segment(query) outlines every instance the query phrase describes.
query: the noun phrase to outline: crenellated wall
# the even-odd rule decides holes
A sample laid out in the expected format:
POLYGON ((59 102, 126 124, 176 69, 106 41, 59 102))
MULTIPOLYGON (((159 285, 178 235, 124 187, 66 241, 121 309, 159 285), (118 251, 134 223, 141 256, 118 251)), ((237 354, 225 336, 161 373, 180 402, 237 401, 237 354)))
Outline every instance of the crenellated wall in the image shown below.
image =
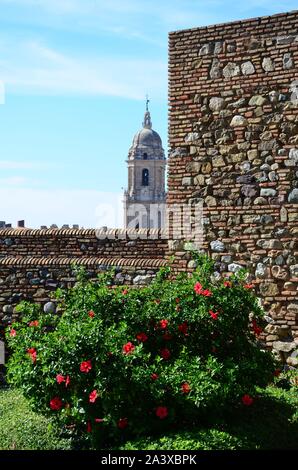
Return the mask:
MULTIPOLYGON (((287 355, 295 350, 298 333, 297 279, 298 275, 297 253, 298 189, 298 11, 279 15, 174 32, 169 35, 169 140, 171 151, 169 160, 168 205, 189 204, 193 209, 200 201, 203 205, 203 235, 200 246, 215 259, 217 271, 226 276, 242 267, 248 267, 255 287, 272 319, 266 330, 267 344, 287 355)), ((180 251, 181 265, 187 263, 187 255, 180 251)), ((174 213, 173 225, 180 223, 174 213)), ((288 363, 297 362, 296 353, 288 363)), ((196 218, 193 211, 192 223, 195 227, 196 218)))
POLYGON ((69 287, 74 285, 75 281, 73 265, 85 267, 90 279, 96 279, 98 274, 111 268, 115 269, 114 285, 147 285, 154 277, 159 269, 167 264, 166 257, 168 243, 164 232, 156 230, 141 230, 137 232, 118 229, 105 231, 68 229, 31 230, 27 229, 1 229, 0 234, 0 320, 4 326, 17 318, 15 308, 21 299, 31 300, 45 305, 50 300, 55 290, 59 287, 69 287))

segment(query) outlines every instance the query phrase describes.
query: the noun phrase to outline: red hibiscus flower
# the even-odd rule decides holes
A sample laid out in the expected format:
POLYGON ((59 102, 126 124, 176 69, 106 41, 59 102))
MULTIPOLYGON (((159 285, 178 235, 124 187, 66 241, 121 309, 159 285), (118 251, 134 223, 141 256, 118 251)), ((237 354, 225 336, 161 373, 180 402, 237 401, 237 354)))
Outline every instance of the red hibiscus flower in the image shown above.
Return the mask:
POLYGON ((141 332, 136 335, 136 339, 141 342, 146 342, 148 340, 148 336, 143 332, 141 332))
POLYGON ((151 374, 151 379, 154 381, 158 379, 159 378, 158 374, 154 373, 151 374))
POLYGON ((89 395, 89 402, 91 403, 95 403, 95 402, 98 397, 97 391, 95 390, 93 390, 89 395))
POLYGON ((212 292, 208 289, 203 289, 203 286, 199 282, 195 284, 194 289, 194 290, 196 294, 208 297, 212 295, 212 292))
POLYGON ((117 425, 119 429, 125 429, 128 425, 128 419, 126 418, 120 418, 118 421, 117 425))
POLYGON ((63 405, 62 401, 59 397, 55 397, 50 400, 50 408, 53 410, 57 411, 61 409, 63 405))
POLYGON ((180 303, 180 298, 176 298, 175 300, 177 304, 180 303))
POLYGON ((166 333, 163 335, 163 339, 167 341, 173 340, 172 339, 173 337, 174 336, 169 333, 166 333))
POLYGON ((64 382, 65 382, 65 377, 63 375, 59 374, 56 376, 56 380, 58 384, 60 384, 64 382))
POLYGON ((35 363, 36 361, 37 353, 35 348, 29 348, 27 351, 27 352, 31 358, 32 362, 35 363))
POLYGON ((94 318, 95 316, 95 312, 92 310, 91 309, 88 313, 88 315, 90 318, 94 318))
POLYGON ((217 320, 218 318, 219 312, 214 312, 211 310, 210 309, 209 313, 212 319, 217 320))
POLYGON ((127 355, 133 352, 135 348, 136 347, 132 344, 134 343, 129 342, 125 344, 122 349, 123 353, 123 354, 127 355))
POLYGON ((10 331, 10 333, 9 333, 11 337, 15 337, 17 334, 16 330, 12 328, 10 331))
POLYGON ((179 332, 183 333, 185 336, 187 333, 187 331, 188 327, 187 322, 183 322, 182 324, 178 325, 178 328, 179 332))
POLYGON ((202 289, 201 295, 204 296, 208 297, 212 296, 212 292, 208 289, 204 289, 203 291, 202 289))
POLYGON ((36 319, 35 321, 31 321, 29 324, 29 327, 36 327, 40 324, 39 323, 36 319))
POLYGON ((232 283, 229 281, 224 281, 224 286, 227 287, 231 288, 232 287, 232 283))
POLYGON ((168 320, 162 319, 164 320, 160 320, 159 325, 160 328, 162 329, 166 329, 168 325, 169 321, 168 323, 168 320))
POLYGON ((253 401, 254 401, 252 397, 250 395, 246 394, 242 397, 242 402, 245 406, 249 406, 252 405, 253 401))
POLYGON ((263 331, 262 328, 261 328, 257 326, 257 327, 254 328, 254 333, 257 335, 255 336, 259 336, 262 332, 263 331))
POLYGON ((89 361, 83 361, 80 365, 80 371, 84 373, 89 373, 92 368, 91 360, 87 360, 89 361))
POLYGON ((70 379, 69 375, 67 375, 65 381, 65 387, 69 387, 68 386, 70 383, 70 379))
POLYGON ((102 418, 95 418, 94 422, 95 421, 97 423, 103 423, 105 420, 102 418))
POLYGON ((161 406, 160 406, 156 408, 156 416, 160 418, 161 419, 165 419, 168 415, 168 411, 167 407, 161 406))
POLYGON ((257 336, 261 334, 263 330, 262 329, 262 328, 258 326, 256 320, 252 319, 254 320, 252 320, 253 330, 256 335, 257 336))
POLYGON ((87 433, 91 433, 92 431, 92 426, 90 420, 89 422, 88 420, 86 429, 87 433))
POLYGON ((255 286, 252 284, 245 284, 244 287, 246 289, 251 289, 255 286))
POLYGON ((196 294, 201 294, 203 287, 201 284, 202 283, 197 282, 194 286, 194 290, 196 294))
POLYGON ((191 389, 190 385, 186 382, 182 384, 181 389, 184 394, 188 394, 191 390, 191 389))
POLYGON ((165 348, 160 351, 160 355, 164 360, 168 360, 171 356, 171 355, 170 351, 166 348, 165 348))
POLYGON ((127 295, 128 293, 128 289, 124 289, 122 293, 123 295, 127 295))

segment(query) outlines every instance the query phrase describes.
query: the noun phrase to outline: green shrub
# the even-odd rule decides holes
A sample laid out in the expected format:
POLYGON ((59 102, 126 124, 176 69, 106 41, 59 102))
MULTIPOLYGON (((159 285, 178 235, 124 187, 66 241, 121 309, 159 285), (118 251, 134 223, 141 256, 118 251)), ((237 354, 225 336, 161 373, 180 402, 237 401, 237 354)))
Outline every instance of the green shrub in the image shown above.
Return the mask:
POLYGON ((177 426, 211 419, 233 404, 244 407, 252 404, 256 386, 265 386, 272 378, 275 365, 271 355, 258 347, 256 340, 263 313, 250 287, 245 285, 243 272, 234 276, 227 282, 213 279, 212 264, 207 258, 198 258, 199 265, 192 277, 184 274, 174 280, 169 269, 163 269, 150 286, 138 289, 111 286, 112 275, 100 276, 97 283, 88 282, 81 271, 74 288, 58 293, 63 315, 49 315, 41 314, 38 306, 26 303, 21 305, 22 319, 7 330, 7 337, 13 353, 8 363, 8 380, 21 389, 36 411, 52 416, 76 436, 86 438, 87 445, 100 446, 120 436, 140 435, 177 426))

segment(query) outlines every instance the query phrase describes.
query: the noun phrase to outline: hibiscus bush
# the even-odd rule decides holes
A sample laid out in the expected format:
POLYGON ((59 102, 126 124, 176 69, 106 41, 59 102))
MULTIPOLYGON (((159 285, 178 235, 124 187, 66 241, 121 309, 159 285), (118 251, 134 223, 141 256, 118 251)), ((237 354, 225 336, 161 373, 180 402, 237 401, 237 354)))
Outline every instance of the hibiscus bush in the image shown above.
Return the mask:
POLYGON ((198 257, 198 267, 192 275, 182 274, 174 278, 169 267, 162 269, 152 284, 142 288, 112 287, 113 273, 101 275, 96 283, 88 280, 84 272, 80 271, 76 285, 70 289, 57 292, 60 313, 46 316, 38 305, 26 303, 20 305, 22 319, 8 328, 7 334, 11 355, 8 365, 8 381, 22 389, 35 411, 50 415, 70 434, 83 437, 92 447, 100 447, 118 437, 149 433, 167 428, 196 423, 218 415, 229 406, 253 407, 257 386, 265 387, 272 379, 275 367, 272 355, 259 347, 258 340, 262 328, 263 314, 251 285, 245 284, 245 273, 234 275, 227 280, 214 279, 212 262, 207 257, 198 257))

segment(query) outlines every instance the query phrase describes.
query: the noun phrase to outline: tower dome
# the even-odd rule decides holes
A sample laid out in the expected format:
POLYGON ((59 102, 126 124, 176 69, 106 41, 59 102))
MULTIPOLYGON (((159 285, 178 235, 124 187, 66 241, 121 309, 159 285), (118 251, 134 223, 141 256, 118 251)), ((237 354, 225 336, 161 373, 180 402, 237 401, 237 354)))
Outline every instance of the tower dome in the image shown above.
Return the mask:
POLYGON ((128 156, 128 160, 143 159, 145 154, 146 159, 165 160, 165 156, 164 151, 162 146, 162 142, 161 138, 157 132, 152 129, 152 124, 151 117, 150 113, 148 109, 148 102, 147 104, 146 111, 144 116, 143 127, 134 136, 131 148, 129 150, 128 156))

